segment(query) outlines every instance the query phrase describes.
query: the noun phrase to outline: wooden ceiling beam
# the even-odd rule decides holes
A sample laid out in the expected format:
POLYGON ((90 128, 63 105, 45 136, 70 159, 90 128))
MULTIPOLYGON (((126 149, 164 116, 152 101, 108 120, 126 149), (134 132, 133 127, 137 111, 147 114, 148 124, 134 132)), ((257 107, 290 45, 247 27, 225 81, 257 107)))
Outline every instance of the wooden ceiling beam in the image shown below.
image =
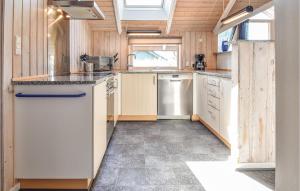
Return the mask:
POLYGON ((220 31, 219 30, 222 26, 222 19, 226 18, 230 12, 236 2, 236 0, 230 0, 227 5, 221 16, 214 29, 214 33, 216 34, 220 31))
POLYGON ((168 19, 166 29, 166 34, 169 34, 171 30, 173 20, 174 12, 175 14, 176 4, 177 0, 173 0, 171 5, 169 18, 168 19))
POLYGON ((116 27, 119 34, 123 33, 122 32, 122 28, 119 12, 119 8, 117 0, 113 0, 114 11, 115 15, 116 27))

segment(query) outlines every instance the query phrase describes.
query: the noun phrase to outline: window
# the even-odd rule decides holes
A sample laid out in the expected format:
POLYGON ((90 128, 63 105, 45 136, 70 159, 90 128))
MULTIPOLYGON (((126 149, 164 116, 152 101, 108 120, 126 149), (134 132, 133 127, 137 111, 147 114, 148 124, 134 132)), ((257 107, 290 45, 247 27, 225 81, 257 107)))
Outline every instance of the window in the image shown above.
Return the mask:
POLYGON ((163 6, 164 0, 125 0, 125 4, 127 8, 141 8, 139 7, 144 8, 162 8, 163 6))
POLYGON ((250 20, 248 28, 248 40, 268 40, 272 39, 270 38, 271 34, 270 29, 270 22, 254 21, 252 21, 250 20))
POLYGON ((145 46, 139 45, 134 45, 132 46, 131 57, 131 61, 134 68, 157 68, 161 69, 166 68, 172 68, 177 69, 178 67, 179 49, 178 45, 143 45, 145 46))
MULTIPOLYGON (((222 52, 222 42, 225 41, 230 41, 228 42, 232 41, 233 35, 235 29, 233 28, 231 28, 223 32, 218 35, 218 52, 222 52)), ((230 52, 232 49, 232 47, 230 43, 229 50, 230 52)))

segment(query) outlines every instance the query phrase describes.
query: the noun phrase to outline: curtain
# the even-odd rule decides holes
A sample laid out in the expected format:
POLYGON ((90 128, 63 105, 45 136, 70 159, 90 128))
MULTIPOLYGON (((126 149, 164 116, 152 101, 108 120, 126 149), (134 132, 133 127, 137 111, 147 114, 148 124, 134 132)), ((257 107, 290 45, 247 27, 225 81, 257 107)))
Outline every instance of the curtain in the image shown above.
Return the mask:
POLYGON ((248 34, 249 24, 249 20, 247 20, 245 21, 240 24, 239 25, 239 39, 242 40, 248 40, 248 34))

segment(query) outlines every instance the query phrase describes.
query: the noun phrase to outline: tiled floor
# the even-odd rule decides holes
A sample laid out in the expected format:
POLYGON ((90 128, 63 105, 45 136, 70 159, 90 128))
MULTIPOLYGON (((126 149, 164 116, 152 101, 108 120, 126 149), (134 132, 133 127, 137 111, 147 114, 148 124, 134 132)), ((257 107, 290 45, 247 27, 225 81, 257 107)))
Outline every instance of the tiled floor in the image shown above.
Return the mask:
MULTIPOLYGON (((164 120, 156 122, 123 122, 119 123, 112 138, 101 166, 100 172, 96 179, 92 188, 93 191, 171 191, 175 190, 188 191, 208 191, 192 172, 187 164, 188 161, 226 161, 231 152, 213 135, 204 127, 198 123, 194 122, 179 120, 164 120)), ((274 171, 267 172, 243 172, 248 176, 259 181, 273 189, 274 185, 274 171)))

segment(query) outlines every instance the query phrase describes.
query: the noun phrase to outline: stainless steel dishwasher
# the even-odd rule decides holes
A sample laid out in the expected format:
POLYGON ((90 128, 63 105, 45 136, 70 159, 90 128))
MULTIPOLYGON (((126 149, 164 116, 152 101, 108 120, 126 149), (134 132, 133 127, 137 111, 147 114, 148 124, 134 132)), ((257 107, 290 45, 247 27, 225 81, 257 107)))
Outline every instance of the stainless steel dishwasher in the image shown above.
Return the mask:
POLYGON ((193 109, 193 78, 192 74, 185 74, 159 74, 158 77, 158 119, 190 119, 193 109))

